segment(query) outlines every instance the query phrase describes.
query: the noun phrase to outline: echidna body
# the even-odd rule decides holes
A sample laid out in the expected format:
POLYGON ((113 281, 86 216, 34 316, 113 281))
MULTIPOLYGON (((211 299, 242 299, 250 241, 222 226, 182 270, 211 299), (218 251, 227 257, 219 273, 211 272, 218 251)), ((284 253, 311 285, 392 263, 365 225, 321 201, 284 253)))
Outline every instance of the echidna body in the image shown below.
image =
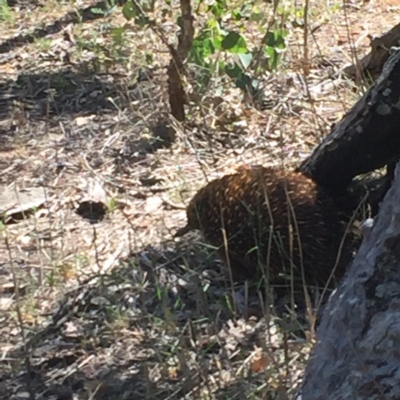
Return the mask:
POLYGON ((216 248, 219 256, 232 271, 234 278, 239 279, 264 275, 272 282, 281 282, 282 278, 292 277, 297 281, 325 286, 332 276, 340 279, 344 272, 351 253, 347 251, 338 258, 339 251, 344 231, 339 221, 337 210, 333 201, 315 182, 301 173, 274 168, 255 167, 247 169, 243 168, 238 172, 213 181, 198 191, 187 208, 188 225, 177 232, 178 237, 191 230, 200 230, 207 242, 216 248))

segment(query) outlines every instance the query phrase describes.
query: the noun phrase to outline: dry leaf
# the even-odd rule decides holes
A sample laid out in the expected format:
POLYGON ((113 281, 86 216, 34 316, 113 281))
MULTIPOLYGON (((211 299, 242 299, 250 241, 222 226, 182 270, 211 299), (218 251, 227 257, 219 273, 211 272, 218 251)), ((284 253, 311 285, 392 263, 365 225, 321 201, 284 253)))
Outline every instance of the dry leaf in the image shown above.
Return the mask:
POLYGON ((145 208, 145 212, 147 213, 151 213, 156 211, 159 210, 163 202, 163 200, 158 196, 154 196, 146 199, 145 208))
POLYGON ((88 123, 95 118, 95 115, 89 115, 91 116, 79 117, 75 118, 75 120, 74 121, 77 126, 82 126, 88 123))
POLYGON ((168 375, 169 379, 173 380, 177 380, 178 378, 179 372, 179 368, 175 366, 172 366, 168 368, 168 375))
POLYGON ((252 359, 251 364, 251 370, 255 373, 257 373, 263 371, 267 367, 268 363, 268 357, 266 353, 258 351, 254 356, 252 359))

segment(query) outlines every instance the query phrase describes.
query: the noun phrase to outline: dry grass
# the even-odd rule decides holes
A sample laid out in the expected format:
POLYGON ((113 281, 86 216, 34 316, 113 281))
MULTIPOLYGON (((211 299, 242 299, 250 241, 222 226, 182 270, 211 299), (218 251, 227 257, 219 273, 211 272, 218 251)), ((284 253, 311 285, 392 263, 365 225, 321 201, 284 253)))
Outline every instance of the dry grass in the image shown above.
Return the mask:
MULTIPOLYGON (((277 74, 262 76, 273 109, 261 112, 246 104, 240 92, 227 83, 219 86, 216 78, 205 96, 190 106, 188 127, 178 127, 177 139, 170 149, 158 148, 151 132, 161 115, 167 112, 165 68, 170 56, 152 33, 134 27, 120 43, 115 29, 125 23, 119 10, 107 16, 89 13, 94 1, 66 2, 48 1, 36 6, 17 1, 15 7, 2 14, 0 33, 0 186, 45 187, 46 203, 25 219, 1 225, 0 260, 1 398, 20 398, 30 391, 39 399, 61 398, 100 399, 288 399, 299 383, 312 343, 306 320, 279 317, 252 288, 230 288, 210 250, 193 235, 185 242, 173 241, 172 234, 185 223, 185 213, 170 206, 171 202, 183 204, 206 181, 232 171, 242 164, 284 165, 291 168, 305 158, 333 124, 353 105, 362 90, 344 79, 332 79, 333 73, 368 50, 367 34, 378 34, 399 21, 389 2, 326 6, 319 2, 311 3, 309 48, 310 74, 306 80, 302 73, 302 28, 292 28, 287 52, 277 74), (96 193, 109 210, 101 222, 91 223, 76 213, 77 207, 96 193)), ((158 23, 174 38, 172 21, 156 15, 158 23)), ((251 26, 246 34, 252 39, 251 26)))

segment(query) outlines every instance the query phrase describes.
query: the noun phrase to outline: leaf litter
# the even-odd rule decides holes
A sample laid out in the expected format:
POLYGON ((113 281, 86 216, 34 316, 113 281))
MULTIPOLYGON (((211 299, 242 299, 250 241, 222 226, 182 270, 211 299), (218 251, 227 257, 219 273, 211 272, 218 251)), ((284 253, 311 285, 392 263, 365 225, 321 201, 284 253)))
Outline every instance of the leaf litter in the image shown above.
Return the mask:
MULTIPOLYGON (((93 1, 32 3, 16 2, 15 21, 0 31, 0 115, 0 186, 18 191, 35 190, 42 194, 29 215, 1 226, 0 265, 1 349, 2 353, 0 397, 23 398, 32 389, 37 399, 66 398, 126 399, 151 397, 156 399, 289 398, 299 383, 312 343, 309 332, 298 336, 299 327, 289 329, 293 321, 284 322, 261 303, 259 296, 243 287, 231 289, 213 252, 194 233, 185 241, 173 241, 172 234, 186 222, 183 207, 200 186, 247 163, 293 167, 306 157, 332 125, 358 98, 350 81, 328 79, 332 72, 344 66, 350 53, 343 13, 316 7, 319 25, 310 48, 311 70, 306 82, 316 101, 311 109, 300 64, 301 28, 292 28, 285 62, 276 74, 264 74, 263 83, 269 109, 262 112, 247 104, 240 91, 224 84, 216 91, 217 83, 202 100, 203 110, 195 101, 189 110, 193 118, 182 128, 168 117, 165 68, 169 61, 168 53, 151 32, 132 29, 126 42, 116 51, 109 31, 126 23, 118 12, 105 18, 89 12, 97 4, 93 1), (158 137, 168 123, 177 129, 176 141, 168 148, 160 147, 158 137), (101 218, 83 218, 78 210, 83 203, 91 212, 97 203, 105 213, 101 218), (156 56, 150 69, 145 63, 148 49, 156 56), (76 8, 81 9, 82 21, 77 18, 76 8)), ((369 5, 362 4, 347 11, 360 57, 368 48, 367 34, 380 34, 380 27, 396 21, 396 14, 380 3, 372 13, 369 5)), ((24 201, 11 200, 14 208, 25 212, 24 201)), ((7 208, 7 201, 1 200, 0 209, 7 208)))

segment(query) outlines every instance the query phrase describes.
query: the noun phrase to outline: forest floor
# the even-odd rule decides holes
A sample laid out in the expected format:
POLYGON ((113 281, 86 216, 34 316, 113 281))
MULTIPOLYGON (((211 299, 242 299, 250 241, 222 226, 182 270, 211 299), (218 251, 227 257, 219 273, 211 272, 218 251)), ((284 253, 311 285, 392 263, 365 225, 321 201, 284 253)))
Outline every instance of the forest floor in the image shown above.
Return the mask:
MULTIPOLYGON (((311 324, 296 318, 283 318, 265 306, 261 294, 242 287, 232 288, 220 269, 220 263, 195 234, 177 240, 172 235, 187 222, 183 207, 197 190, 209 180, 235 170, 240 164, 294 167, 304 160, 366 90, 340 75, 340 69, 369 52, 369 37, 384 33, 400 21, 398 0, 337 2, 311 1, 308 38, 309 74, 304 76, 304 29, 294 21, 295 7, 288 1, 281 3, 289 14, 287 46, 276 72, 261 75, 267 109, 254 104, 230 81, 215 75, 203 95, 196 93, 190 73, 186 81, 190 100, 186 125, 173 124, 178 134, 171 146, 161 146, 156 138, 169 128, 166 68, 169 62, 169 52, 152 30, 126 23, 119 6, 112 9, 91 1, 0 1, 0 212, 10 216, 0 221, 0 399, 289 399, 298 387, 315 338, 311 324)), ((160 11, 151 15, 173 44, 177 29, 173 17, 160 11)), ((249 43, 259 43, 261 36, 255 24, 248 23, 244 32, 249 43)), ((273 6, 264 2, 265 13, 273 6)), ((178 10, 172 3, 171 16, 178 10)))

